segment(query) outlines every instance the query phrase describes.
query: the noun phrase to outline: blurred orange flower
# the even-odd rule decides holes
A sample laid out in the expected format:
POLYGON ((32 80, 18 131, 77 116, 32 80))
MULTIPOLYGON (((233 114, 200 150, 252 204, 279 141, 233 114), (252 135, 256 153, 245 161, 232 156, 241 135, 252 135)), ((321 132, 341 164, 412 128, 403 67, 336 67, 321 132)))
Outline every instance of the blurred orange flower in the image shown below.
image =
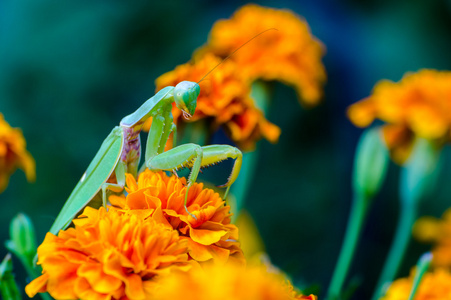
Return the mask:
POLYGON ((79 218, 74 220, 75 227, 59 232, 58 237, 48 232, 44 241, 38 248, 39 263, 43 269, 43 274, 29 284, 26 288, 26 292, 29 297, 33 297, 36 293, 48 291, 54 299, 147 299, 154 286, 154 280, 155 275, 165 274, 174 269, 186 270, 190 268, 187 252, 187 242, 180 239, 178 233, 150 219, 144 220, 134 215, 124 214, 114 209, 106 210, 102 207, 98 210, 87 207, 79 218))
POLYGON ((257 267, 247 268, 239 267, 236 265, 228 265, 226 266, 211 266, 201 269, 199 268, 193 269, 189 272, 176 272, 170 276, 159 277, 158 286, 152 299, 163 300, 183 299, 188 300, 227 300, 231 299, 238 300, 289 300, 302 299, 317 300, 315 295, 305 296, 296 292, 290 283, 286 281, 284 277, 277 274, 267 272, 264 268, 257 267))
POLYGON ((431 217, 422 217, 416 222, 413 228, 413 234, 419 241, 435 243, 432 251, 433 257, 432 264, 435 266, 451 268, 451 209, 449 209, 442 215, 442 220, 431 217))
MULTIPOLYGON (((280 132, 280 128, 266 120, 263 114, 259 109, 255 107, 253 100, 250 95, 250 82, 241 76, 239 67, 232 60, 227 60, 222 63, 221 68, 219 68, 209 75, 208 80, 201 82, 201 90, 197 102, 196 112, 190 121, 195 121, 206 118, 210 121, 214 130, 223 125, 230 137, 241 149, 252 149, 256 140, 262 137, 273 143, 277 142, 280 132)), ((221 59, 211 54, 208 54, 194 59, 194 62, 178 66, 175 70, 162 75, 156 81, 157 90, 167 86, 175 85, 181 81, 185 80, 198 81, 221 61, 221 59)), ((181 125, 182 118, 180 110, 174 106, 172 112, 176 124, 181 125)), ((148 121, 145 127, 150 127, 148 121)))
POLYGON ((387 146, 392 150, 394 160, 402 163, 409 156, 413 138, 416 136, 439 142, 450 139, 451 115, 451 72, 424 69, 416 73, 406 73, 400 82, 396 83, 386 80, 381 81, 375 85, 371 96, 350 106, 348 110, 348 115, 350 119, 356 126, 363 127, 369 126, 376 118, 388 123, 384 130, 387 146))
POLYGON ((138 181, 131 175, 127 173, 126 186, 127 196, 110 196, 109 201, 115 206, 121 208, 125 213, 137 215, 144 219, 154 219, 155 221, 179 232, 181 239, 186 240, 188 244, 189 254, 191 258, 199 262, 211 262, 223 264, 227 262, 235 262, 239 264, 244 264, 244 257, 238 242, 238 228, 231 223, 230 207, 225 205, 225 201, 220 198, 219 194, 210 189, 204 188, 202 183, 194 183, 189 190, 187 204, 188 210, 198 218, 195 219, 187 213, 184 207, 184 202, 186 187, 186 179, 173 176, 169 177, 163 172, 155 173, 147 169, 139 175, 138 181))
POLYGON ((223 58, 227 56, 250 39, 264 31, 273 28, 277 30, 269 30, 232 55, 230 59, 234 60, 240 68, 243 77, 248 78, 252 81, 257 79, 270 80, 278 80, 294 87, 301 101, 306 104, 311 105, 317 104, 321 97, 323 84, 326 79, 326 72, 320 60, 324 53, 324 48, 320 41, 310 34, 310 30, 306 21, 289 10, 285 9, 277 9, 264 7, 253 4, 249 4, 242 7, 228 20, 221 20, 215 23, 210 33, 209 43, 199 50, 197 55, 202 55, 206 52, 211 52, 223 58))
MULTIPOLYGON (((280 128, 268 121, 251 96, 251 84, 259 79, 268 81, 277 80, 294 87, 303 103, 313 105, 319 102, 322 94, 322 86, 326 78, 325 69, 320 60, 324 52, 322 44, 311 35, 307 23, 290 11, 262 7, 255 5, 247 5, 239 9, 231 19, 218 21, 212 28, 209 42, 194 53, 192 63, 179 66, 174 70, 162 75, 156 80, 157 90, 170 85, 174 85, 184 80, 198 81, 208 74, 203 82, 197 104, 196 112, 191 121, 207 119, 214 132, 221 125, 239 148, 245 151, 253 150, 255 143, 263 137, 273 143, 277 142, 280 135, 280 128), (267 31, 225 60, 227 56, 251 39, 266 30, 267 31), (214 69, 221 61, 223 62, 218 68, 214 69), (273 28, 281 30, 267 30, 273 28)), ((185 120, 180 117, 180 111, 174 107, 172 113, 178 126, 185 120)))
POLYGON ((10 175, 18 168, 21 168, 25 173, 28 181, 35 181, 35 162, 31 155, 26 150, 26 143, 24 138, 20 129, 11 127, 4 119, 3 115, 0 112, 0 193, 4 191, 8 184, 10 175))
MULTIPOLYGON (((448 270, 442 269, 437 269, 431 272, 428 272, 424 275, 415 295, 415 300, 440 300, 451 299, 451 274, 448 270)), ((386 295, 380 299, 382 300, 401 300, 408 299, 411 290, 414 277, 414 272, 412 272, 409 278, 402 278, 394 281, 388 289, 386 295)))

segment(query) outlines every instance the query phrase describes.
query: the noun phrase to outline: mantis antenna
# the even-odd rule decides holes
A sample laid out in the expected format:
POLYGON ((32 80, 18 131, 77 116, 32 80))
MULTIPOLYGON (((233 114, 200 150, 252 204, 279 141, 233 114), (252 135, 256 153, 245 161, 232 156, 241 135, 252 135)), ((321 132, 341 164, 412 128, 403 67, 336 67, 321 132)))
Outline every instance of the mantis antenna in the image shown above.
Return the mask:
POLYGON ((259 36, 271 30, 274 30, 279 31, 275 28, 269 28, 259 33, 244 43, 227 56, 219 63, 204 75, 197 83, 198 84, 204 80, 207 76, 219 66, 232 56, 235 53, 247 44, 259 36))

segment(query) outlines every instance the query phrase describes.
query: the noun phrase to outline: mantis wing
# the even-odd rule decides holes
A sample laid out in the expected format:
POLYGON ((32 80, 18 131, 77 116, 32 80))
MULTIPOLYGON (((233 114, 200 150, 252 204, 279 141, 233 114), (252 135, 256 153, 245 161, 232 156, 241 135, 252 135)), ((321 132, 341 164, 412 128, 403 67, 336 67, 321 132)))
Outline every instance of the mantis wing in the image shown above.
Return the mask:
POLYGON ((82 209, 89 204, 91 200, 99 191, 104 183, 108 180, 118 163, 122 151, 123 143, 123 130, 119 127, 115 127, 102 144, 101 147, 88 167, 88 168, 70 195, 56 219, 51 227, 50 232, 56 235, 61 229, 65 229, 82 209))

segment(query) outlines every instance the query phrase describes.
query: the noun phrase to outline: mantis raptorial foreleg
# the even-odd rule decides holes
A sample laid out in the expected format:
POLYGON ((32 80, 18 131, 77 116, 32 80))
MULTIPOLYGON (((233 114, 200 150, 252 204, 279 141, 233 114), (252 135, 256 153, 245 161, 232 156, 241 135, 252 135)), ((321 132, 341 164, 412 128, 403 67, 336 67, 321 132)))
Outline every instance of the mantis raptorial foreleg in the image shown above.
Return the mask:
POLYGON ((172 138, 172 146, 173 148, 176 147, 177 141, 177 127, 173 122, 172 126, 171 131, 173 135, 172 138))
POLYGON ((188 179, 184 203, 186 212, 196 219, 196 217, 187 210, 187 198, 189 189, 196 180, 199 172, 201 168, 213 165, 229 158, 236 159, 230 176, 227 182, 219 187, 228 187, 223 199, 227 198, 227 194, 231 185, 237 179, 242 162, 242 155, 241 151, 234 147, 227 145, 214 145, 202 147, 195 144, 184 144, 167 151, 151 158, 145 162, 146 166, 151 170, 158 171, 158 170, 177 171, 177 169, 187 167, 192 169, 188 179))

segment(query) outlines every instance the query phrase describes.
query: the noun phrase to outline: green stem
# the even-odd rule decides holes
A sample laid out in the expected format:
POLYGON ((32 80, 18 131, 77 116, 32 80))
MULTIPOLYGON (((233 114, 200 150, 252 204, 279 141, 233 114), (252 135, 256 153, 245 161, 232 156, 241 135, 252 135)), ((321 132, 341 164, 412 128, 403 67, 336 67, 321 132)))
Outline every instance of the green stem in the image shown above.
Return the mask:
MULTIPOLYGON (((244 201, 248 193, 250 187, 252 183, 256 168, 259 154, 258 142, 255 150, 251 152, 247 152, 243 153, 243 161, 240 172, 239 179, 232 185, 232 193, 235 197, 236 201, 236 212, 239 212, 242 207, 244 207, 244 201)), ((255 104, 263 113, 266 116, 269 109, 271 92, 269 84, 261 81, 257 81, 252 84, 251 96, 254 100, 255 104)), ((236 214, 234 214, 235 218, 236 214)))
POLYGON ((426 272, 428 270, 430 263, 432 259, 432 254, 428 252, 428 253, 423 254, 418 261, 415 275, 412 287, 408 300, 413 300, 415 295, 423 276, 426 272))
POLYGON ((400 175, 400 191, 401 208, 400 215, 394 239, 374 294, 372 300, 376 300, 385 294, 385 286, 393 281, 402 261, 410 239, 411 229, 417 216, 418 209, 422 199, 427 198, 430 194, 437 179, 440 170, 438 162, 440 157, 440 151, 433 142, 421 138, 417 138, 413 151, 409 159, 402 169, 400 175))
POLYGON ((377 288, 371 300, 376 300, 385 294, 386 285, 393 281, 399 268, 408 245, 410 238, 412 226, 416 218, 418 206, 416 202, 407 203, 403 202, 404 203, 401 208, 400 217, 397 227, 394 239, 382 272, 377 283, 376 288, 377 288))
MULTIPOLYGON (((244 205, 244 200, 249 191, 249 187, 251 186, 257 163, 259 154, 258 147, 252 152, 247 152, 243 153, 243 160, 239 176, 239 180, 234 183, 231 188, 234 196, 236 200, 236 212, 239 212, 244 205)), ((234 218, 238 215, 234 214, 234 218)))
POLYGON ((180 142, 176 141, 176 145, 180 145, 190 143, 192 143, 203 146, 206 144, 208 137, 208 132, 207 127, 206 120, 199 120, 195 122, 186 122, 182 132, 182 134, 177 134, 177 138, 181 139, 180 142))
POLYGON ((365 219, 369 201, 363 196, 358 196, 356 195, 353 202, 344 240, 339 257, 331 282, 326 299, 332 300, 339 299, 342 289, 345 280, 349 269, 362 228, 365 219))

